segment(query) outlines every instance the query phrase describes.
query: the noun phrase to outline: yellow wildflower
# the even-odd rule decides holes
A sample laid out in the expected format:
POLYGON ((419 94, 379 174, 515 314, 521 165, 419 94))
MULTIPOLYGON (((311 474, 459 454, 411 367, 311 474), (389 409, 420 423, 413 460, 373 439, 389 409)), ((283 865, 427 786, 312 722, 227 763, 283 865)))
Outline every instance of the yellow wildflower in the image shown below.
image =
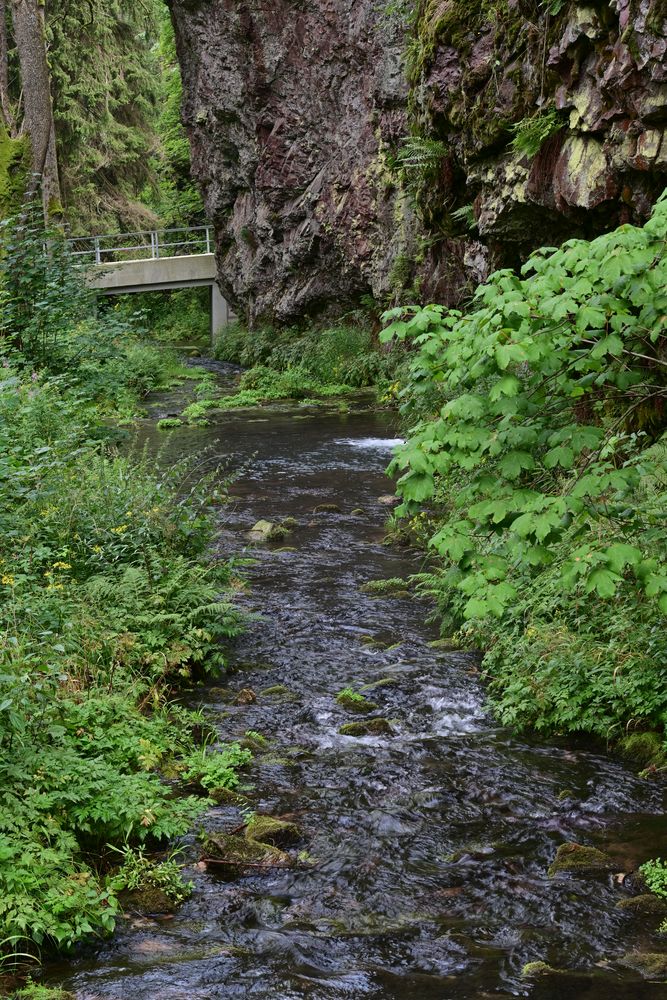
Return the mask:
POLYGON ((124 534, 128 528, 128 524, 124 524, 111 529, 112 533, 120 535, 124 534))
POLYGON ((103 551, 102 546, 98 545, 96 545, 92 547, 92 551, 97 554, 101 553, 103 551))
POLYGON ((2 576, 1 581, 3 585, 10 586, 14 586, 15 579, 13 575, 6 574, 2 576))
POLYGON ((53 564, 53 569, 64 570, 68 570, 72 568, 70 564, 62 561, 58 561, 53 564))

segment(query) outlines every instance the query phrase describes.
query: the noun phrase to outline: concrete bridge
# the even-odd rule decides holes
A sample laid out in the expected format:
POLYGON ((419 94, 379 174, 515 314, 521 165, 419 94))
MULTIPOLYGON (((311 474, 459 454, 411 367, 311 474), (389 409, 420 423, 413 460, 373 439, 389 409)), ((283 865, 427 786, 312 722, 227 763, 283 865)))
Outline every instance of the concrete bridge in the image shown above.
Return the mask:
POLYGON ((213 339, 235 317, 218 287, 211 226, 203 226, 184 229, 159 230, 68 239, 72 255, 88 268, 87 279, 89 286, 109 295, 115 295, 206 286, 211 289, 211 333, 213 339))

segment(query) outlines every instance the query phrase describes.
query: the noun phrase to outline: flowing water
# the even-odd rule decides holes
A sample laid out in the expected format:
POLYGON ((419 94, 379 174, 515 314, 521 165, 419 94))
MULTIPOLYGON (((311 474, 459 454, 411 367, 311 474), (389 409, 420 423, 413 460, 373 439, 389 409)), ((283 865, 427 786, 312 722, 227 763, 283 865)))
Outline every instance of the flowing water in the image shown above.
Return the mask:
MULTIPOLYGON (((381 544, 387 509, 377 499, 392 489, 384 474, 396 433, 395 416, 365 412, 325 413, 292 405, 225 415, 207 428, 176 430, 167 439, 171 456, 208 448, 208 455, 245 470, 232 489, 236 500, 220 515, 220 553, 243 553, 248 529, 259 519, 300 521, 285 543, 254 547, 255 564, 248 570, 251 588, 240 602, 257 616, 231 653, 238 670, 222 682, 232 689, 253 688, 257 702, 231 706, 218 685, 195 694, 226 741, 251 729, 270 736, 270 753, 258 756, 250 771, 256 810, 276 815, 293 814, 301 826, 308 863, 227 880, 193 865, 194 896, 171 918, 126 917, 113 940, 88 949, 52 973, 81 1000, 218 1000, 222 998, 341 1000, 470 1000, 474 998, 528 996, 541 1000, 640 1000, 667 997, 667 986, 645 981, 618 962, 627 951, 664 949, 655 933, 656 918, 630 916, 615 906, 628 893, 614 877, 548 877, 547 869, 559 845, 571 840, 609 850, 620 874, 667 850, 663 790, 599 749, 567 741, 544 743, 517 738, 488 716, 476 657, 433 649, 436 630, 427 623, 428 607, 405 597, 375 598, 359 590, 369 580, 402 576, 420 569, 416 558, 381 544), (394 735, 357 738, 339 735, 339 727, 352 718, 334 700, 339 689, 383 680, 369 695, 392 724, 394 735), (520 977, 524 963, 541 959, 572 974, 531 981, 520 977), (337 504, 341 513, 312 513, 322 503, 337 504), (277 684, 289 689, 283 695, 258 693, 277 684)), ((233 830, 243 819, 233 806, 212 807, 201 824, 209 830, 233 830)), ((148 420, 141 433, 150 442, 159 437, 148 420)), ((194 836, 187 847, 193 863, 199 855, 194 836)), ((158 415, 170 411, 164 397, 155 409, 158 415)))

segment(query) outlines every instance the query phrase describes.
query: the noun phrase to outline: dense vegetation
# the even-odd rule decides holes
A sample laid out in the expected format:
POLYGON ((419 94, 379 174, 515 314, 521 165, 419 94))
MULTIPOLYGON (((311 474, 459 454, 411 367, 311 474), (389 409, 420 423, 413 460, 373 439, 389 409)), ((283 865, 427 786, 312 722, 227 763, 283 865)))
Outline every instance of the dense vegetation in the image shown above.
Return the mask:
MULTIPOLYGON (((411 339, 418 348, 402 398, 404 414, 411 424, 408 441, 394 462, 405 515, 428 515, 430 546, 438 558, 435 569, 421 577, 422 589, 435 597, 446 633, 457 628, 466 640, 486 647, 485 665, 498 715, 507 724, 559 732, 582 731, 613 739, 650 729, 663 731, 667 720, 666 632, 667 600, 667 451, 664 434, 667 423, 667 198, 661 200, 644 228, 625 227, 590 242, 576 240, 534 253, 519 274, 500 270, 478 289, 471 308, 464 313, 439 306, 390 312, 385 338, 411 339)), ((656 744, 641 737, 633 742, 655 755, 656 744)))
POLYGON ((370 318, 362 313, 347 317, 347 322, 329 328, 311 327, 277 330, 266 328, 249 332, 240 324, 232 324, 223 331, 213 350, 218 359, 240 364, 247 369, 242 375, 238 393, 223 400, 226 407, 253 405, 271 399, 304 399, 345 394, 360 388, 376 387, 380 395, 386 398, 391 394, 391 385, 405 356, 403 351, 383 351, 370 333, 370 318))
POLYGON ((56 234, 49 235, 49 255, 43 253, 45 234, 37 226, 7 231, 3 253, 2 318, 4 336, 0 341, 0 643, 0 938, 4 955, 68 946, 94 932, 111 931, 118 909, 117 892, 143 879, 182 892, 171 868, 157 868, 135 845, 154 846, 188 830, 212 788, 235 785, 237 769, 250 755, 235 745, 214 748, 202 718, 172 702, 173 686, 198 672, 218 670, 222 662, 220 640, 238 632, 238 616, 220 597, 229 586, 233 566, 209 562, 205 553, 212 528, 210 507, 226 499, 212 480, 195 481, 186 465, 159 472, 147 456, 120 453, 114 443, 120 435, 102 421, 105 414, 128 416, 144 393, 183 374, 173 356, 108 315, 99 319, 56 234), (165 769, 201 794, 176 796, 159 778, 165 769), (123 858, 109 851, 110 843, 123 848, 123 858))

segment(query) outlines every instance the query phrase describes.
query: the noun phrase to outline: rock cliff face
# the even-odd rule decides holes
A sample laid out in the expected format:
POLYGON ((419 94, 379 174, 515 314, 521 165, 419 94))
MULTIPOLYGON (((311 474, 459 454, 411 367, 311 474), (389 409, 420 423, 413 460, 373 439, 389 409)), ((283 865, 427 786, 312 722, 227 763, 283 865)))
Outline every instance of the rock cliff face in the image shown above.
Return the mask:
POLYGON ((290 322, 305 314, 345 312, 365 294, 387 303, 409 286, 411 295, 453 303, 494 265, 515 263, 534 247, 575 235, 591 235, 625 221, 643 221, 667 180, 667 0, 619 0, 586 3, 564 0, 427 0, 408 22, 380 0, 170 0, 185 83, 184 117, 192 145, 194 167, 217 233, 217 250, 222 286, 251 321, 290 322), (409 133, 434 139, 429 169, 417 177, 395 160, 409 133), (512 146, 513 126, 527 121, 548 135, 537 152, 523 153, 512 146))

